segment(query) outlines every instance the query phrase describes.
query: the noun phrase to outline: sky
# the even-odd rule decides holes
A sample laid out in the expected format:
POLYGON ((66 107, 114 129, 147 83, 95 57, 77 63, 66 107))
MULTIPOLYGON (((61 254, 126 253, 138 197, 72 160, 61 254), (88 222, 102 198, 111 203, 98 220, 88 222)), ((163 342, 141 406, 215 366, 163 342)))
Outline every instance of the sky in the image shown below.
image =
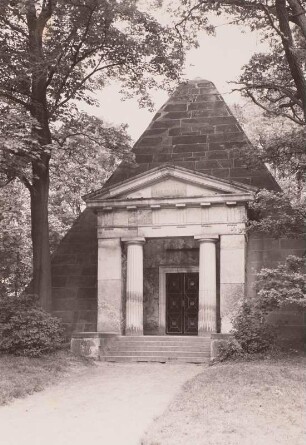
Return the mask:
MULTIPOLYGON (((215 37, 202 33, 199 38, 199 48, 188 51, 186 66, 183 78, 191 80, 197 78, 206 79, 213 82, 228 104, 239 103, 241 99, 238 93, 230 93, 232 86, 228 82, 237 80, 243 66, 255 52, 265 51, 266 47, 264 43, 260 42, 259 35, 240 26, 226 24, 226 18, 217 18, 213 20, 217 27, 215 37)), ((148 109, 140 108, 136 99, 130 99, 123 101, 119 92, 121 86, 113 82, 101 91, 96 96, 100 103, 99 108, 83 105, 83 109, 110 123, 117 124, 128 124, 127 131, 133 140, 137 140, 147 127, 158 109, 164 104, 168 97, 165 91, 152 92, 152 96, 155 103, 155 111, 149 111, 148 109)))

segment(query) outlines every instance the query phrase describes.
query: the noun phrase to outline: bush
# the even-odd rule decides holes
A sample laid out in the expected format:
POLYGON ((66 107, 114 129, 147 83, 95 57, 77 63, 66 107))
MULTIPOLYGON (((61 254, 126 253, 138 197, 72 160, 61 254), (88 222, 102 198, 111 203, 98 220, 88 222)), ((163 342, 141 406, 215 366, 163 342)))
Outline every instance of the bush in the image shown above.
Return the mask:
POLYGON ((64 330, 59 319, 53 317, 42 309, 35 305, 36 302, 33 296, 26 295, 21 297, 8 297, 0 298, 0 352, 31 357, 37 357, 56 350, 61 347, 64 342, 64 330))
POLYGON ((233 360, 243 358, 251 358, 257 354, 264 354, 271 350, 275 345, 275 333, 274 328, 267 323, 265 315, 253 304, 244 300, 237 314, 233 320, 233 328, 231 332, 233 337, 219 346, 218 351, 218 361, 224 361, 229 359, 233 360))
POLYGON ((260 353, 268 351, 273 344, 274 344, 275 334, 272 326, 268 325, 263 314, 259 311, 249 302, 243 302, 243 303, 233 323, 233 335, 241 347, 244 352, 249 354, 260 353))
POLYGON ((221 343, 218 348, 218 361, 225 361, 230 359, 233 360, 242 358, 246 355, 239 343, 235 338, 230 338, 230 339, 221 343))
POLYGON ((257 295, 255 299, 251 301, 244 301, 233 321, 233 339, 225 344, 220 346, 219 355, 219 361, 223 360, 249 356, 253 354, 264 354, 272 349, 275 345, 275 328, 266 322, 268 314, 285 306, 292 305, 300 307, 304 309, 306 306, 306 277, 304 273, 305 263, 305 259, 291 255, 287 257, 285 264, 278 265, 275 269, 269 269, 263 268, 257 275, 256 283, 257 295))

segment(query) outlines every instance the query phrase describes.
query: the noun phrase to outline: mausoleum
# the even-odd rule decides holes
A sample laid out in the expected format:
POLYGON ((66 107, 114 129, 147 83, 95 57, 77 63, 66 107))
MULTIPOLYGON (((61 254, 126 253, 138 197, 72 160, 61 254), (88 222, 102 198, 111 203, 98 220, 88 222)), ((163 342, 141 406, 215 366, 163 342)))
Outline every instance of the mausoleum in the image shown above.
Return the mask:
MULTIPOLYGON (((290 253, 300 254, 302 247, 300 242, 246 235, 245 228, 248 215, 248 205, 258 188, 281 190, 265 165, 250 169, 243 164, 237 150, 250 142, 213 83, 203 80, 194 80, 181 85, 155 116, 148 128, 134 146, 135 164, 121 164, 101 189, 84 196, 87 208, 67 234, 53 258, 53 312, 63 319, 69 331, 73 333, 73 348, 111 360, 158 360, 179 359, 187 361, 200 361, 207 356, 210 339, 228 333, 231 328, 231 320, 241 297, 253 298, 255 273, 264 266, 275 266, 290 253)), ((303 320, 298 312, 284 310, 278 321, 283 336, 300 336, 303 320)))

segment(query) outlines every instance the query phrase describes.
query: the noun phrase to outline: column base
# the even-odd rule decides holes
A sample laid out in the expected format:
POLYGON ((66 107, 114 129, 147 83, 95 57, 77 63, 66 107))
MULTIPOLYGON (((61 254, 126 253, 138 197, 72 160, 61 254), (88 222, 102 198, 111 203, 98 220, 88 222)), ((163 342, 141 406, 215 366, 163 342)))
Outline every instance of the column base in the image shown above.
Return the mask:
POLYGON ((216 331, 199 331, 198 334, 199 337, 210 337, 211 335, 216 333, 216 331))
POLYGON ((125 331, 125 336, 143 336, 143 330, 139 329, 131 328, 127 328, 125 331))

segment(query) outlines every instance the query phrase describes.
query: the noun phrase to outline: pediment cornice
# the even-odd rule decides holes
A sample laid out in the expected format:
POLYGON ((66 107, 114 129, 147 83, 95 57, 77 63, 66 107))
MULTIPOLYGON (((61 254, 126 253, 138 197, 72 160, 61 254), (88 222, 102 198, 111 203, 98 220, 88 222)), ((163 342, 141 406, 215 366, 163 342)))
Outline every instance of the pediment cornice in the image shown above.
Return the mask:
POLYGON ((208 201, 220 201, 224 202, 228 199, 242 200, 246 201, 251 200, 256 188, 250 186, 213 177, 199 172, 176 166, 170 165, 166 165, 161 168, 155 168, 132 178, 115 185, 95 191, 83 197, 86 203, 91 207, 99 206, 103 203, 106 204, 111 201, 112 203, 139 202, 145 204, 163 203, 180 200, 182 197, 187 201, 208 199, 208 201), (174 181, 179 184, 186 184, 190 186, 191 191, 196 188, 198 196, 187 195, 181 196, 176 192, 175 196, 171 196, 171 192, 168 196, 155 196, 148 199, 139 198, 136 193, 158 184, 162 184, 169 180, 174 181))

